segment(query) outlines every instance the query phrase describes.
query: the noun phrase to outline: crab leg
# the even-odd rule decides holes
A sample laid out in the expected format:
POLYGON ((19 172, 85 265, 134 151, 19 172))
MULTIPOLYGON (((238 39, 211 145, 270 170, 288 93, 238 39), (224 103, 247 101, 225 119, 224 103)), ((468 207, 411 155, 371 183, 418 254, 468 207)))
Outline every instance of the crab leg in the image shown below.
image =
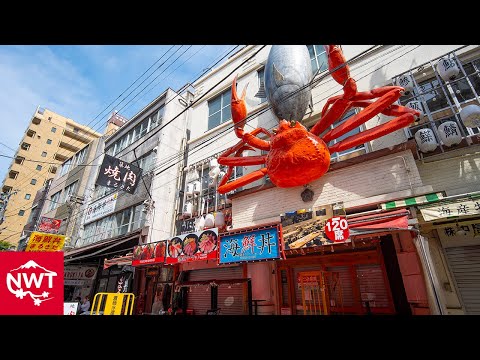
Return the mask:
POLYGON ((270 150, 270 142, 256 137, 255 135, 261 132, 267 135, 271 138, 273 136, 266 129, 260 128, 256 129, 251 133, 245 133, 243 129, 245 125, 245 119, 247 115, 246 102, 245 104, 246 91, 248 84, 244 88, 240 99, 238 96, 236 87, 237 77, 236 75, 232 83, 231 96, 231 107, 232 119, 235 125, 235 134, 246 143, 259 149, 264 150, 270 150), (260 130, 259 131, 255 133, 256 130, 260 130))
POLYGON ((335 101, 332 106, 328 111, 324 117, 322 111, 322 118, 311 128, 310 132, 318 136, 331 126, 336 120, 341 118, 346 111, 352 108, 351 101, 341 98, 335 101))
MULTIPOLYGON (((263 177, 267 174, 267 170, 266 168, 262 168, 239 178, 225 185, 222 185, 218 187, 218 192, 222 194, 233 190, 237 188, 257 180, 263 177)), ((223 183, 223 178, 222 181, 223 183)))
POLYGON ((362 111, 353 116, 340 125, 330 131, 321 138, 327 143, 331 140, 339 137, 347 133, 353 129, 364 123, 380 113, 388 107, 400 97, 402 88, 395 88, 382 96, 376 101, 370 104, 362 111))
POLYGON ((411 123, 415 121, 415 115, 411 113, 406 113, 386 123, 377 126, 373 128, 354 135, 347 138, 335 144, 329 148, 331 153, 338 152, 345 150, 370 141, 378 138, 407 126, 411 123))

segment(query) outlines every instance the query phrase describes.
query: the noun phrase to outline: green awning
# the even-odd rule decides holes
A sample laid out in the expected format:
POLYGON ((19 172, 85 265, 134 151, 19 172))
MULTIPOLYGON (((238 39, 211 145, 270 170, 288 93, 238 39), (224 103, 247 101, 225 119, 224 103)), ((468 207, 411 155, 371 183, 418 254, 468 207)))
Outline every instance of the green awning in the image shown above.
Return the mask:
POLYGON ((433 202, 440 200, 444 197, 442 192, 436 192, 438 193, 433 193, 405 199, 387 202, 381 204, 381 208, 385 210, 389 210, 402 207, 417 205, 433 202))

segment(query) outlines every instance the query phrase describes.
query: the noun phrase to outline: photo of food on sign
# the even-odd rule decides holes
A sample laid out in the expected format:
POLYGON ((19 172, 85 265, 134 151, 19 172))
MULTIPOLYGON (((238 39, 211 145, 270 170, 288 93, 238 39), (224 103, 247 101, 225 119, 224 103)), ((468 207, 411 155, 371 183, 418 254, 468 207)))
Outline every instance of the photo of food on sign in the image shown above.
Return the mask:
POLYGON ((198 244, 197 246, 198 239, 197 235, 193 234, 189 234, 184 238, 183 243, 183 251, 184 255, 191 256, 192 256, 196 253, 198 249, 198 244))
POLYGON ((154 244, 148 244, 140 246, 139 246, 135 248, 133 256, 133 260, 145 260, 150 259, 155 257, 154 246, 154 244))
POLYGON ((210 230, 206 230, 200 235, 198 243, 199 243, 199 248, 202 253, 207 254, 211 252, 216 249, 217 245, 217 236, 215 232, 210 230))
POLYGON ((344 215, 344 211, 343 207, 335 207, 331 204, 310 209, 303 209, 285 213, 280 215, 281 219, 285 250, 292 250, 304 248, 334 244, 335 242, 329 239, 325 236, 324 229, 327 220, 338 215, 344 215))
POLYGON ((155 258, 157 258, 164 257, 166 253, 166 241, 160 241, 162 242, 158 242, 155 246, 155 258))
POLYGON ((182 252, 182 241, 180 238, 176 237, 175 237, 168 241, 168 252, 169 256, 173 258, 177 258, 182 252))

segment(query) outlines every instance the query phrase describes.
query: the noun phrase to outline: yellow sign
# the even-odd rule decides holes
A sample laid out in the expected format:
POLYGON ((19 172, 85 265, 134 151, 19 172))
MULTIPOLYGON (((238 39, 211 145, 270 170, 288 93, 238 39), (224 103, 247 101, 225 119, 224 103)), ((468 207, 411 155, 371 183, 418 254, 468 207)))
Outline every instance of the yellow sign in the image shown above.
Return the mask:
POLYGON ((92 315, 132 315, 135 295, 132 293, 106 293, 102 292, 96 294, 93 301, 92 309, 90 313, 92 315))
POLYGON ((25 251, 58 251, 62 249, 64 245, 65 239, 65 235, 59 235, 47 233, 36 232, 32 232, 28 243, 25 251))

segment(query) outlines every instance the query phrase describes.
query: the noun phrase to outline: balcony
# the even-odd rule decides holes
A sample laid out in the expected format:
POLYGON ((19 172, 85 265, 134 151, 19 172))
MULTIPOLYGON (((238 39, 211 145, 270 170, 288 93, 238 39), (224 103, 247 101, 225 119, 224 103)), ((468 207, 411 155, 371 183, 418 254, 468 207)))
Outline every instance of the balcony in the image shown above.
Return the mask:
POLYGON ((81 148, 71 143, 66 142, 62 141, 60 141, 59 147, 70 151, 74 153, 78 152, 81 148))
POLYGON ((88 144, 91 140, 90 138, 85 136, 81 134, 80 133, 79 131, 75 132, 74 129, 67 129, 69 128, 65 129, 63 134, 68 137, 75 140, 79 141, 85 144, 88 144))
POLYGON ((65 161, 69 158, 69 156, 62 154, 57 153, 54 155, 54 159, 63 163, 65 161))

